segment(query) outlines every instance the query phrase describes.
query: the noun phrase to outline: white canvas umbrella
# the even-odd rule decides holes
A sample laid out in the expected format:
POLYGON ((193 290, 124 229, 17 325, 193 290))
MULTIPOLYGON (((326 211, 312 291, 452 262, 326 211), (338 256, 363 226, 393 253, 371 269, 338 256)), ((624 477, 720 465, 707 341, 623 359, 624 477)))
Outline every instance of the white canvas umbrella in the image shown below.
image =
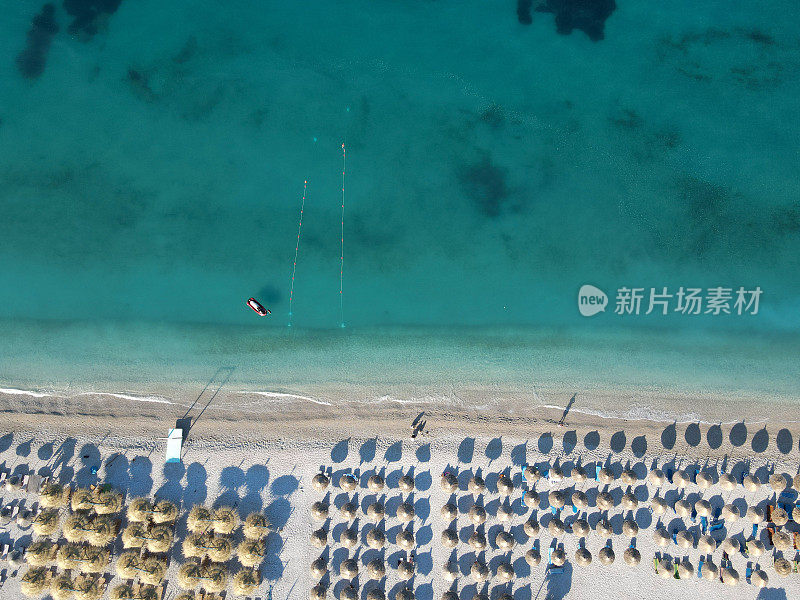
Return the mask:
POLYGON ((719 484, 724 490, 729 491, 734 489, 736 485, 735 479, 729 474, 724 473, 719 476, 719 484))
POLYGON ((452 504, 448 503, 443 506, 441 510, 441 515, 443 520, 448 523, 451 522, 457 518, 458 511, 456 506, 452 504))

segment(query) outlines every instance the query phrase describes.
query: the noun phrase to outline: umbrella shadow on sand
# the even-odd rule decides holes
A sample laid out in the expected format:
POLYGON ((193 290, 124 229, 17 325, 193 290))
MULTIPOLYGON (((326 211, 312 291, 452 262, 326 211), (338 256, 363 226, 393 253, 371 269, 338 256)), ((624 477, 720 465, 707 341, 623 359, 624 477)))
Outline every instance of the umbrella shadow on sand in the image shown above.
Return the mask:
POLYGON ((534 597, 535 599, 543 598, 543 600, 561 600, 567 596, 571 589, 572 577, 572 567, 570 562, 566 562, 563 567, 563 573, 553 574, 549 574, 543 582, 542 587, 534 597))
POLYGON ((786 590, 782 588, 771 588, 765 587, 760 590, 756 600, 787 600, 786 590))

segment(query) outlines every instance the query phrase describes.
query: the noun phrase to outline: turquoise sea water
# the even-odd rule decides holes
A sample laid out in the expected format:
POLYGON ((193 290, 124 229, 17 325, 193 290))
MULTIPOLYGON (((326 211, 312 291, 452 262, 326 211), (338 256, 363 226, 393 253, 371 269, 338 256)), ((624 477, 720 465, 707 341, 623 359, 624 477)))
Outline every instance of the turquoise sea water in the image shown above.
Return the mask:
MULTIPOLYGON (((686 383, 688 364, 694 387, 721 386, 796 394, 800 341, 800 204, 798 200, 800 43, 791 0, 744 4, 550 1, 528 15, 525 3, 484 1, 244 3, 69 0, 55 3, 21 2, 5 8, 0 32, 0 297, 2 384, 13 385, 98 378, 97 371, 120 369, 130 345, 119 332, 131 330, 148 341, 152 376, 181 379, 162 366, 178 355, 212 368, 219 344, 257 366, 261 348, 285 348, 285 362, 335 335, 339 350, 373 332, 376 343, 392 344, 402 330, 409 357, 442 341, 505 358, 503 377, 524 379, 537 361, 518 363, 503 347, 523 331, 535 355, 556 356, 565 338, 574 353, 546 370, 582 381, 580 352, 637 356, 612 377, 604 367, 589 371, 611 384, 686 383), (762 289, 758 315, 709 315, 613 314, 616 290, 623 287, 676 291, 681 287, 762 289), (577 292, 590 283, 609 294, 610 308, 588 319, 578 313, 577 292), (294 284, 291 348, 276 342, 287 337, 289 294, 304 181, 308 182, 294 284), (340 263, 343 142, 347 148, 343 271, 340 263), (273 315, 261 320, 243 304, 252 295, 270 307, 273 315), (608 9, 603 15, 584 10, 586 5, 608 9)), ((291 385, 293 376, 268 372, 250 383, 291 385)), ((409 370, 427 367, 410 359, 409 370)))

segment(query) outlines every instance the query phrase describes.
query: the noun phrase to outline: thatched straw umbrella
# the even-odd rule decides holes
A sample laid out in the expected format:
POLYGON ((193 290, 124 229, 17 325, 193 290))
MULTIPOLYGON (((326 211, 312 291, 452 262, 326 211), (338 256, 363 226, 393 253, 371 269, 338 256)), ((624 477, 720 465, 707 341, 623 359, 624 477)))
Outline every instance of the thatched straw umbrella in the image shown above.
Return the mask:
POLYGON ((771 519, 772 523, 779 527, 785 525, 788 521, 788 514, 782 507, 777 507, 773 509, 771 519))
POLYGON ((88 573, 99 573, 103 571, 110 562, 110 550, 95 548, 86 552, 84 561, 81 565, 81 571, 88 573))
POLYGON ((496 540, 497 547, 503 550, 507 550, 511 549, 514 545, 514 538, 510 532, 502 531, 497 534, 496 540))
POLYGON ((599 470, 598 476, 598 481, 604 484, 608 484, 612 483, 615 479, 613 472, 609 467, 604 467, 599 470))
POLYGON ((409 550, 413 548, 415 544, 415 538, 413 533, 409 530, 405 530, 399 532, 396 537, 396 544, 405 550, 409 550))
POLYGON ((243 569, 233 576, 233 594, 236 596, 249 596, 255 593, 261 583, 261 577, 255 569, 243 569))
POLYGON ((574 481, 578 483, 584 483, 587 479, 587 474, 584 468, 579 465, 575 465, 571 471, 570 475, 574 481))
POLYGON ((764 510, 756 506, 750 506, 747 510, 745 517, 749 520, 754 524, 758 524, 764 521, 766 516, 764 510))
POLYGON ((95 492, 92 497, 92 502, 95 513, 99 515, 107 515, 116 513, 120 511, 123 505, 123 499, 121 493, 113 490, 101 490, 95 492))
POLYGON ((696 502, 694 507, 697 514, 702 517, 707 517, 711 515, 712 508, 709 502, 705 499, 701 499, 696 502))
POLYGON ((68 516, 64 523, 63 530, 64 537, 71 543, 79 543, 85 541, 90 531, 89 519, 82 513, 75 513, 68 516))
MULTIPOLYGON (((111 590, 110 597, 111 600, 134 600, 135 596, 134 591, 132 586, 127 584, 121 584, 116 586, 111 590)), ((184 600, 194 600, 195 597, 191 596, 184 600)), ((180 595, 175 600, 180 600, 182 595, 180 595)))
POLYGON ((408 474, 401 476, 398 483, 399 489, 404 492, 410 492, 414 490, 414 479, 411 475, 408 474))
POLYGON ((59 568, 64 571, 71 570, 79 570, 84 559, 82 548, 79 545, 70 543, 59 547, 57 554, 57 563, 59 568))
POLYGON ((318 521, 325 521, 328 517, 329 508, 327 503, 320 501, 315 501, 312 505, 310 510, 313 518, 318 521))
POLYGON ((446 581, 453 582, 458 577, 459 573, 458 564, 454 561, 448 561, 444 566, 442 570, 442 576, 446 581))
POLYGON ((719 484, 724 490, 729 491, 733 490, 736 486, 736 480, 731 475, 726 473, 722 473, 719 478, 719 484))
POLYGON ((526 535, 530 537, 534 537, 538 535, 540 530, 539 524, 535 516, 533 515, 523 524, 523 529, 526 535))
POLYGON ((397 569, 399 577, 404 580, 410 580, 414 575, 414 564, 408 561, 402 560, 399 564, 397 569))
POLYGON ((447 472, 442 474, 440 482, 441 489, 445 492, 451 494, 458 490, 458 479, 452 472, 447 472))
POLYGON ((351 582, 351 585, 347 587, 341 589, 339 597, 339 600, 357 600, 357 590, 351 582))
POLYGON ((792 520, 796 522, 796 523, 800 523, 800 506, 796 505, 792 510, 792 520))
POLYGON ((34 567, 28 569, 21 579, 20 585, 20 589, 23 594, 28 597, 32 597, 41 596, 50 584, 50 571, 44 567, 34 567))
POLYGON ((441 515, 443 520, 448 523, 451 522, 457 518, 458 511, 456 505, 448 503, 443 506, 441 510, 441 515))
POLYGON ((531 566, 537 566, 541 560, 541 554, 537 549, 533 548, 527 551, 525 555, 525 559, 527 563, 531 566))
POLYGON ((740 518, 740 514, 738 509, 735 505, 731 504, 725 504, 722 509, 721 514, 721 518, 732 523, 735 522, 740 518))
POLYGON ((156 586, 150 585, 144 585, 139 588, 139 591, 136 597, 136 600, 158 600, 161 598, 161 594, 159 590, 156 586))
POLYGON ((349 529, 344 529, 340 535, 340 543, 346 548, 353 548, 358 545, 358 534, 355 528, 349 529))
POLYGON ((510 505, 499 506, 497 512, 497 519, 502 522, 508 522, 512 520, 513 516, 513 511, 510 505))
POLYGON ((386 540, 384 533, 378 528, 373 528, 367 533, 366 540, 367 544, 370 548, 378 550, 384 547, 386 540))
POLYGON ((237 549, 237 553, 239 561, 243 566, 251 568, 258 566, 262 562, 266 552, 266 543, 261 540, 254 540, 246 539, 240 543, 237 549))
POLYGON ((150 501, 145 498, 135 498, 128 504, 127 511, 127 515, 129 522, 138 522, 142 523, 147 521, 152 511, 152 506, 150 501))
POLYGON ((470 537, 468 542, 471 547, 477 551, 481 551, 486 549, 487 545, 486 539, 483 533, 475 530, 470 537))
POLYGON ((358 562, 354 559, 346 559, 341 563, 340 568, 340 574, 343 578, 352 579, 358 576, 359 569, 358 568, 358 562))
POLYGON ((170 526, 164 525, 153 527, 147 535, 146 547, 149 552, 156 553, 166 553, 172 545, 173 537, 173 532, 170 526))
POLYGON ((669 557, 664 557, 659 560, 656 570, 657 574, 662 578, 667 579, 673 577, 674 568, 672 561, 669 557))
POLYGON ((314 586, 310 591, 309 596, 310 600, 324 600, 327 596, 327 587, 321 583, 314 586))
POLYGON ((485 563, 481 561, 475 561, 472 565, 470 571, 470 575, 473 581, 477 583, 483 582, 488 578, 489 574, 489 570, 485 563))
POLYGON ((385 594, 382 589, 378 588, 372 588, 367 595, 366 600, 385 600, 385 594))
POLYGON ((99 600, 103 595, 105 591, 105 588, 100 586, 97 580, 84 576, 79 576, 74 581, 75 596, 76 600, 99 600))
POLYGON ((188 561, 180 566, 177 577, 178 585, 185 590, 193 590, 200 584, 201 570, 200 563, 193 561, 188 561))
POLYGON ((478 475, 474 475, 470 480, 468 484, 468 491, 474 494, 480 494, 484 492, 486 488, 485 482, 483 478, 478 475))
POLYGON ((227 586, 227 573, 224 567, 212 564, 209 565, 202 568, 200 586, 207 592, 218 593, 224 590, 227 586))
POLYGON ((708 554, 713 553, 716 549, 716 541, 710 534, 705 534, 700 537, 698 541, 697 546, 698 550, 703 554, 708 554))
POLYGON ((604 510, 610 510, 614 505, 613 496, 607 491, 603 491, 598 493, 596 499, 596 505, 599 509, 604 510))
POLYGON ((774 534, 772 540, 774 548, 781 551, 789 550, 792 546, 792 540, 790 536, 786 532, 780 531, 774 534))
POLYGON ((746 475, 743 480, 743 486, 746 490, 750 492, 754 492, 758 491, 761 487, 761 482, 756 478, 752 475, 746 475))
POLYGON ((626 468, 621 475, 621 480, 627 485, 632 485, 638 482, 638 477, 634 471, 630 468, 626 468))
POLYGON ((213 517, 210 511, 203 505, 194 505, 190 511, 187 520, 187 527, 191 533, 203 533, 213 526, 213 517))
POLYGON ((367 572, 370 578, 376 580, 382 579, 385 575, 385 567, 384 563, 381 559, 377 558, 370 561, 367 566, 367 572))
POLYGON ((676 471, 673 476, 673 484, 679 488, 684 488, 692 481, 688 473, 683 471, 676 471))
POLYGON ((243 527, 243 534, 249 539, 264 539, 269 535, 270 524, 266 516, 260 513, 251 513, 245 520, 243 527))
POLYGON ((608 546, 604 546, 600 551, 598 555, 598 559, 602 565, 609 565, 613 563, 615 559, 615 555, 612 548, 608 546))
POLYGON ((693 547, 694 543, 694 538, 692 534, 687 530, 682 530, 676 533, 676 540, 677 544, 680 548, 687 549, 693 547))
POLYGON ((757 558, 764 554, 765 550, 764 543, 756 539, 752 539, 748 540, 746 544, 748 553, 750 555, 757 558))
POLYGON ((559 547, 553 551, 551 557, 551 561, 553 565, 557 566, 563 566, 566 561, 566 555, 563 549, 559 547))
POLYGON ((725 567, 722 571, 721 575, 723 583, 730 586, 736 586, 739 582, 739 576, 738 572, 734 569, 729 567, 725 567))
POLYGON ((444 547, 449 548, 455 548, 458 543, 458 534, 454 530, 450 529, 445 529, 442 533, 441 538, 441 542, 444 547))
POLYGON ((52 509, 48 509, 40 512, 33 520, 33 530, 36 535, 46 537, 52 535, 58 530, 59 520, 59 514, 57 510, 52 509))
POLYGON ((792 486, 796 491, 800 491, 800 472, 793 477, 792 482, 792 486))
POLYGON ((86 538, 89 543, 94 546, 105 546, 111 543, 116 536, 116 524, 110 517, 96 517, 90 526, 90 530, 86 538))
POLYGON ((566 502, 566 498, 564 492, 560 490, 552 490, 548 495, 548 500, 550 505, 554 508, 559 509, 563 508, 566 502))
POLYGON ((324 556, 320 556, 311 563, 310 568, 310 574, 315 578, 319 579, 323 577, 328 571, 328 565, 327 561, 324 556))
POLYGON ((660 469, 656 468, 649 472, 648 477, 650 483, 656 486, 662 485, 666 479, 664 473, 660 469))
POLYGON ((624 520, 622 528, 623 533, 626 537, 631 538, 635 537, 639 533, 639 528, 635 521, 629 518, 624 520))
POLYGON ((144 560, 139 567, 140 572, 139 577, 142 582, 149 585, 158 585, 163 581, 166 574, 167 566, 165 559, 158 557, 152 557, 144 560))
POLYGON ((156 503, 153 508, 152 517, 153 522, 159 524, 172 523, 176 521, 178 516, 178 509, 175 503, 167 500, 161 500, 156 503))
POLYGON ((607 518, 601 518, 597 523, 595 527, 596 533, 602 537, 607 537, 612 535, 613 529, 610 523, 607 518))
POLYGON ((689 579, 693 576, 694 572, 693 566, 688 560, 684 560, 677 565, 678 574, 681 579, 689 579))
POLYGON ((704 562, 701 568, 701 576, 705 579, 710 581, 716 579, 718 574, 718 567, 709 559, 704 562))
POLYGON ((524 473, 524 478, 526 482, 530 485, 534 484, 541 478, 541 474, 538 468, 532 465, 530 465, 525 468, 524 473))
POLYGON ((367 485, 368 489, 373 492, 379 492, 383 490, 385 486, 385 481, 381 476, 377 474, 373 474, 368 480, 367 485))
POLYGON ((563 534, 565 530, 564 524, 561 520, 557 518, 552 518, 548 524, 548 533, 554 537, 557 537, 563 534))
POLYGON ((221 507, 212 512, 212 527, 215 533, 225 535, 232 533, 234 529, 238 526, 239 518, 237 513, 232 507, 221 507))
POLYGON ((348 492, 353 491, 358 487, 358 483, 355 477, 352 474, 346 473, 340 476, 339 483, 339 487, 343 490, 348 492))
POLYGON ((396 515, 399 520, 404 523, 408 523, 414 519, 415 512, 414 508, 412 504, 408 502, 403 502, 397 507, 396 515))
POLYGON ((651 504, 652 512, 656 515, 662 515, 665 513, 668 506, 666 501, 660 497, 656 496, 651 499, 651 504))
POLYGON ((141 548, 146 542, 146 530, 144 524, 135 521, 126 527, 122 534, 122 539, 124 548, 141 548))
POLYGON ((779 576, 785 577, 789 575, 792 571, 791 563, 783 557, 779 557, 774 560, 774 568, 776 572, 779 576))
POLYGON ((507 475, 503 474, 498 478, 497 485, 498 493, 505 496, 510 495, 513 491, 513 484, 510 478, 507 475))
POLYGON ((94 508, 92 496, 89 490, 82 488, 77 488, 71 495, 70 501, 71 507, 73 511, 88 511, 94 508))
POLYGON ((740 546, 739 541, 735 538, 728 537, 722 542, 721 547, 723 551, 729 554, 737 554, 740 550, 740 546))
POLYGON ((698 486, 702 489, 708 489, 713 483, 713 476, 705 471, 702 471, 696 475, 696 482, 698 486))
POLYGON ((576 550, 574 559, 576 564, 580 566, 588 566, 592 561, 592 555, 585 547, 581 547, 576 550))
POLYGON ((312 485, 316 491, 324 491, 328 486, 330 482, 329 478, 322 473, 317 473, 312 480, 312 485))
POLYGON ((573 506, 580 510, 584 510, 588 508, 589 505, 587 496, 583 491, 577 490, 572 494, 571 499, 573 506))
POLYGON ((787 487, 788 485, 786 477, 780 473, 775 473, 769 477, 769 483, 773 490, 779 493, 783 492, 787 487))
POLYGON ((61 574, 52 579, 50 589, 50 593, 53 599, 54 600, 66 600, 70 598, 74 595, 74 586, 72 578, 67 574, 61 574))
POLYGON ((468 515, 470 520, 474 525, 478 525, 483 524, 486 520, 486 512, 484 508, 480 505, 474 504, 470 509, 468 515))
POLYGON ((25 558, 29 565, 34 566, 44 566, 55 559, 57 550, 57 546, 50 540, 33 541, 25 551, 25 558))
POLYGON ((628 547, 624 552, 623 557, 625 563, 630 566, 636 566, 640 563, 641 559, 641 555, 639 551, 635 548, 628 547))
POLYGON ((623 496, 621 502, 624 509, 631 510, 635 510, 638 506, 638 500, 632 492, 626 492, 623 496))
POLYGON ((115 570, 118 576, 122 579, 133 579, 137 574, 140 561, 138 552, 130 551, 121 554, 115 565, 115 570))
POLYGON ((751 573, 751 583, 758 588, 764 588, 768 583, 768 578, 767 573, 757 568, 751 573))
POLYGON ((663 547, 669 543, 670 539, 669 533, 662 527, 657 527, 654 531, 653 536, 654 540, 658 546, 663 547))
POLYGON ((367 509, 367 517, 375 523, 378 523, 385 518, 385 512, 384 507, 382 503, 376 501, 370 504, 367 509))
POLYGON ((681 517, 687 517, 691 512, 692 508, 688 501, 684 500, 676 500, 674 508, 676 514, 681 517))
POLYGON ((578 536, 583 537, 587 536, 591 530, 587 520, 582 518, 580 518, 573 522, 572 527, 572 533, 578 536))
POLYGON ((232 556, 234 551, 232 543, 230 539, 225 537, 216 536, 209 539, 209 542, 206 548, 206 553, 213 562, 222 563, 227 562, 232 556))
POLYGON ((203 558, 206 554, 206 547, 208 543, 208 534, 189 534, 184 540, 182 546, 183 555, 187 558, 203 558))
POLYGON ((60 484, 50 482, 43 485, 39 492, 39 505, 43 508, 60 508, 66 505, 67 501, 67 494, 65 489, 60 484))
POLYGON ((352 521, 356 519, 358 511, 358 506, 353 502, 346 502, 341 506, 340 511, 342 518, 348 521, 352 521))
POLYGON ((311 544, 316 547, 321 548, 327 546, 327 532, 323 527, 314 531, 311 535, 311 544))
POLYGON ((510 582, 514 577, 514 571, 513 567, 510 563, 504 562, 498 565, 496 569, 496 574, 499 579, 504 582, 510 582))

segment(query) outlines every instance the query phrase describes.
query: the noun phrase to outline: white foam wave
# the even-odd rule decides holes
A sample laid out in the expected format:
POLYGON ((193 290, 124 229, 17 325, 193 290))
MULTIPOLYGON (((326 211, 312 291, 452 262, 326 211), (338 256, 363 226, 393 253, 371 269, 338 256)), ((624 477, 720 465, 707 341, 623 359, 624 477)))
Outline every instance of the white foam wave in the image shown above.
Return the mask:
POLYGON ((143 396, 124 393, 102 392, 82 392, 84 393, 75 394, 75 396, 108 396, 125 400, 154 403, 167 404, 175 404, 170 400, 160 396, 143 396))
POLYGON ((161 396, 149 395, 140 395, 131 393, 117 392, 88 391, 71 394, 65 393, 61 394, 53 392, 45 392, 37 390, 27 390, 15 388, 0 388, 0 394, 10 395, 25 396, 36 398, 73 398, 81 396, 108 396, 124 400, 170 404, 174 404, 170 400, 161 396))
POLYGON ((264 391, 237 391, 236 394, 251 394, 265 397, 280 398, 288 398, 308 401, 318 405, 331 406, 331 403, 318 399, 306 396, 295 394, 278 392, 264 391))
POLYGON ((0 388, 0 394, 13 395, 20 395, 38 398, 55 397, 55 394, 51 393, 31 390, 26 390, 14 388, 0 388))

